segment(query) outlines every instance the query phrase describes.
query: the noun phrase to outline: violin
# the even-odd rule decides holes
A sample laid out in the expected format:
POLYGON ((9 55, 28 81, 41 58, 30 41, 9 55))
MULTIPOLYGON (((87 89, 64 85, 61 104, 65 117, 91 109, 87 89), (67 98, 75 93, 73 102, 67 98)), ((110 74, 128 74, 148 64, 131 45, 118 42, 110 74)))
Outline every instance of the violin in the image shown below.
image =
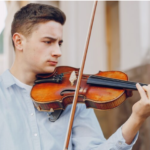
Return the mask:
MULTIPOLYGON (((40 111, 45 111, 52 112, 56 110, 63 110, 70 104, 72 104, 71 112, 67 130, 66 137, 63 150, 68 150, 69 143, 75 114, 76 107, 77 103, 85 103, 88 108, 92 108, 105 110, 114 108, 118 106, 127 98, 127 94, 126 90, 136 90, 136 83, 128 81, 128 77, 125 73, 118 71, 112 71, 100 72, 94 75, 84 75, 83 72, 87 53, 91 34, 97 5, 98 1, 96 0, 94 3, 91 16, 91 20, 89 25, 88 32, 85 44, 85 47, 82 60, 80 69, 75 68, 71 67, 57 67, 53 73, 47 74, 37 75, 37 79, 31 91, 31 96, 33 100, 35 107, 40 111)), ((141 84, 142 86, 147 84, 141 84)))
MULTIPOLYGON (((107 71, 103 72, 101 71, 94 75, 89 75, 83 74, 82 77, 79 92, 78 99, 77 103, 83 103, 85 104, 87 108, 91 108, 103 110, 115 108, 116 107, 123 103, 127 97, 126 90, 137 90, 135 82, 128 81, 128 76, 124 73, 120 71, 107 71)), ((50 74, 45 74, 37 75, 37 79, 31 91, 31 96, 36 107, 39 111, 42 111, 53 112, 56 110, 65 110, 66 107, 70 104, 72 104, 76 86, 78 74, 79 74, 79 69, 67 66, 61 66, 56 68, 54 72, 50 74), (70 77, 73 72, 75 72, 75 76, 76 78, 73 82, 73 84, 69 79, 70 77)), ((140 83, 141 87, 147 84, 144 84, 140 83)))

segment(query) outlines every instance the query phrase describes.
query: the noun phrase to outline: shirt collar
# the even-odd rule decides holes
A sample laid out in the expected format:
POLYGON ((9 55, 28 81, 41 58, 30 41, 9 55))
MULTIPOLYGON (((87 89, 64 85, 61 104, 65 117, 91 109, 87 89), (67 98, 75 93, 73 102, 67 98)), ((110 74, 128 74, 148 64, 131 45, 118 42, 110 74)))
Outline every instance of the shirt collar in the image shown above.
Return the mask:
POLYGON ((9 69, 7 69, 3 74, 2 72, 1 78, 2 76, 2 80, 3 82, 5 87, 7 88, 15 84, 16 84, 14 79, 12 75, 13 74, 11 74, 9 69))

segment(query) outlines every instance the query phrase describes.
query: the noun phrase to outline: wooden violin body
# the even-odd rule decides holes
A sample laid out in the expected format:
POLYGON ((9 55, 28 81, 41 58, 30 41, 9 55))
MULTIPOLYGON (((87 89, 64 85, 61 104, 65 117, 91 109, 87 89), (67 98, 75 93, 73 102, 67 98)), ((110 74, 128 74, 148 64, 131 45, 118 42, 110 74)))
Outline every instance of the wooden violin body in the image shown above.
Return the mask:
MULTIPOLYGON (((121 104, 126 98, 126 95, 125 88, 132 89, 131 84, 128 83, 128 78, 126 74, 122 72, 118 71, 109 71, 103 72, 101 71, 95 75, 83 75, 80 87, 78 99, 78 103, 85 103, 87 108, 92 108, 104 110, 114 108, 121 104), (124 85, 125 87, 119 87, 120 84, 124 85), (112 86, 108 87, 108 85, 112 84, 112 86), (111 80, 106 80, 107 78, 111 80), (114 81, 113 79, 118 79, 114 81), (102 77, 102 81, 100 81, 101 79, 102 77)), ((71 67, 67 67, 66 66, 62 67, 57 67, 54 72, 54 73, 47 75, 38 75, 34 85, 31 91, 31 96, 37 109, 41 111, 49 111, 54 112, 52 111, 62 109, 64 110, 67 106, 67 105, 72 104, 73 98, 75 92, 76 82, 76 80, 72 86, 69 80, 69 79, 72 72, 75 71, 76 76, 78 76, 79 69, 71 67)))

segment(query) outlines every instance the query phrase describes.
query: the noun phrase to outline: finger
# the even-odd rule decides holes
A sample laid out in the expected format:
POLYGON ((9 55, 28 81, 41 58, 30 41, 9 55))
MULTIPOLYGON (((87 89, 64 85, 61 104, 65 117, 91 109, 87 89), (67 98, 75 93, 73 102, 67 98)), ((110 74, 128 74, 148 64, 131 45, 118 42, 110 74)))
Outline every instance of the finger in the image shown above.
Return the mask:
POLYGON ((150 99, 150 85, 146 86, 143 86, 143 88, 146 92, 148 99, 150 99))
POLYGON ((145 100, 147 100, 148 99, 144 90, 138 82, 136 85, 136 86, 142 99, 145 100))
POLYGON ((147 93, 148 87, 146 86, 142 86, 142 87, 144 90, 149 100, 148 91, 147 93))

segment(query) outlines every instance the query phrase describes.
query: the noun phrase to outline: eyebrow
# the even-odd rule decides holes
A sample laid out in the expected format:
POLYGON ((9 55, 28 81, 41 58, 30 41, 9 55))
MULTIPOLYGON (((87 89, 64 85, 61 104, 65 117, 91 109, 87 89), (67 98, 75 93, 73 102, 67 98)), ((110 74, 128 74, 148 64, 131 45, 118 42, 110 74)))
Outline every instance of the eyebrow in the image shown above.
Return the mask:
MULTIPOLYGON (((51 37, 44 37, 42 38, 47 38, 51 40, 56 41, 58 39, 51 37)), ((64 41, 62 40, 58 41, 62 43, 64 41)))

